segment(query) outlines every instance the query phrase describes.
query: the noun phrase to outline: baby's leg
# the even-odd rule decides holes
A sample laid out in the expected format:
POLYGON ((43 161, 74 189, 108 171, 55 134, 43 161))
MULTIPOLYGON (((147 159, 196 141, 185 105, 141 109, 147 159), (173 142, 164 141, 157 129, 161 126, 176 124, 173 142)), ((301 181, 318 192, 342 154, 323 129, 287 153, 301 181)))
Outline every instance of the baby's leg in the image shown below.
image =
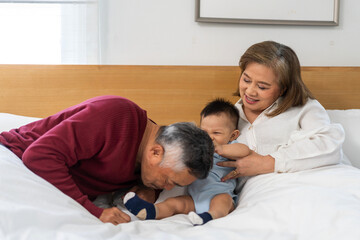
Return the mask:
POLYGON ((219 194, 217 195, 212 199, 210 203, 209 212, 213 218, 214 219, 220 218, 225 216, 229 214, 230 212, 234 210, 234 205, 232 197, 228 194, 226 193, 222 193, 224 194, 219 194))
POLYGON ((185 213, 185 214, 191 211, 194 211, 194 204, 192 198, 189 196, 180 196, 166 199, 165 201, 157 204, 153 204, 143 200, 134 193, 130 191, 124 198, 124 203, 128 210, 142 220, 149 219, 160 219, 168 217, 174 215, 174 214, 185 213))
POLYGON ((191 197, 186 195, 182 195, 184 196, 180 196, 169 198, 162 202, 155 204, 156 210, 156 219, 161 219, 172 216, 176 214, 187 214, 191 211, 194 211, 195 209, 194 203, 191 197))
POLYGON ((200 225, 204 224, 213 219, 215 219, 220 218, 225 216, 233 210, 234 210, 234 206, 232 197, 228 194, 224 193, 216 195, 214 198, 211 199, 210 204, 209 210, 210 211, 198 214, 191 212, 189 215, 190 221, 195 225, 200 225))

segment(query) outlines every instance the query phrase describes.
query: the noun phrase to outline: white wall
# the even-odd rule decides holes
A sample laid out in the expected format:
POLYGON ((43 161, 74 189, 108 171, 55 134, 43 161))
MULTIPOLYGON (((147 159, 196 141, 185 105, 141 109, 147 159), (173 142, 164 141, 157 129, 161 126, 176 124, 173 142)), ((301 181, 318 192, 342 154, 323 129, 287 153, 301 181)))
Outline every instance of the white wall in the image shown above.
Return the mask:
POLYGON ((265 40, 273 40, 288 45, 296 51, 303 66, 360 66, 360 0, 341 0, 339 26, 290 26, 201 23, 195 22, 195 0, 100 0, 101 26, 101 64, 150 65, 237 65, 239 58, 250 45, 265 40))

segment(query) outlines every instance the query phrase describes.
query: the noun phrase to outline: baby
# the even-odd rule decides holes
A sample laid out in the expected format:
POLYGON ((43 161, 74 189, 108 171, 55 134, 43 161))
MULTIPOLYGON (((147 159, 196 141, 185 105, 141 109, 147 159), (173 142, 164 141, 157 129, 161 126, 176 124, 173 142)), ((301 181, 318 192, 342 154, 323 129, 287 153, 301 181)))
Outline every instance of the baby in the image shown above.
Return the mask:
POLYGON ((199 179, 192 183, 188 188, 188 192, 190 196, 185 195, 169 198, 162 202, 154 204, 145 201, 139 198, 135 193, 130 192, 124 196, 124 203, 128 210, 142 220, 147 219, 162 219, 177 214, 189 214, 190 221, 195 225, 201 225, 211 220, 223 217, 230 213, 235 207, 237 196, 233 193, 236 186, 236 179, 231 179, 225 182, 220 181, 222 177, 226 176, 229 172, 234 171, 234 168, 223 167, 217 166, 217 162, 244 157, 250 153, 250 149, 246 145, 235 142, 240 133, 237 127, 239 117, 239 113, 233 104, 223 99, 216 99, 206 105, 201 114, 200 128, 206 131, 213 140, 215 148, 213 167, 206 179, 199 179))

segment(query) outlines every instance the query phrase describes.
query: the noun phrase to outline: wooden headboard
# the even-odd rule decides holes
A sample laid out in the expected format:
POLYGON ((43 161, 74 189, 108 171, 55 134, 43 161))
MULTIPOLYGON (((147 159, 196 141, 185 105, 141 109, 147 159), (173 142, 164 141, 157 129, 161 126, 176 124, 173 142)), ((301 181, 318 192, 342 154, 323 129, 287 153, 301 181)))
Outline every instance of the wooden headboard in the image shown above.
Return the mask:
MULTIPOLYGON (((216 97, 223 97, 233 102, 239 98, 231 96, 236 89, 240 72, 239 68, 235 66, 148 66, 90 65, 0 65, 0 112, 4 112, 28 116, 43 117, 53 114, 67 107, 78 103, 88 98, 101 95, 119 95, 129 98, 148 111, 148 115, 159 124, 167 124, 179 121, 192 121, 198 123, 199 119, 199 113, 206 103, 216 97)), ((318 100, 328 109, 339 109, 360 108, 360 67, 302 67, 302 78, 318 100)))

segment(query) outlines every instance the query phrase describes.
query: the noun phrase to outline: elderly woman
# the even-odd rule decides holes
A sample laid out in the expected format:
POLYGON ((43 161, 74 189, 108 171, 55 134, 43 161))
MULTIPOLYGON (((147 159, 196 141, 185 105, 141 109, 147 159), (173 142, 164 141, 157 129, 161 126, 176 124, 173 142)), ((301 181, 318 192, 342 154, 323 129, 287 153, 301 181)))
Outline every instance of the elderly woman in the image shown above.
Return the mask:
POLYGON ((341 126, 337 124, 331 124, 328 116, 324 108, 313 96, 302 80, 299 61, 294 51, 287 46, 271 41, 266 41, 251 46, 243 55, 240 60, 241 75, 239 80, 238 91, 240 98, 236 105, 240 112, 239 129, 241 133, 237 140, 249 146, 252 151, 250 155, 232 161, 220 162, 218 166, 231 167, 237 168, 221 179, 223 181, 244 176, 251 176, 275 172, 278 173, 293 172, 340 163, 342 156, 342 144, 344 140, 344 132, 341 126))

